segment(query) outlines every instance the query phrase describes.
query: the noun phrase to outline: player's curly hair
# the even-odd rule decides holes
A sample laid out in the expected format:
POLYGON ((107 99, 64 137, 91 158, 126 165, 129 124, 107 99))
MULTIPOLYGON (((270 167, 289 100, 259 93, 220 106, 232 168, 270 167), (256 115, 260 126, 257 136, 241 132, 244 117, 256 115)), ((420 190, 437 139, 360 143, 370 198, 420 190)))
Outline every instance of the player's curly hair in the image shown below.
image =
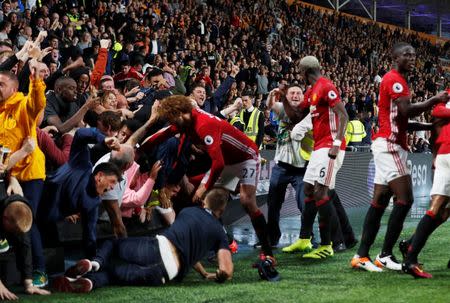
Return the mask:
POLYGON ((191 113, 193 109, 193 105, 191 99, 187 97, 180 95, 171 96, 166 98, 162 100, 158 112, 159 117, 170 122, 170 123, 174 123, 181 115, 187 113, 191 113))

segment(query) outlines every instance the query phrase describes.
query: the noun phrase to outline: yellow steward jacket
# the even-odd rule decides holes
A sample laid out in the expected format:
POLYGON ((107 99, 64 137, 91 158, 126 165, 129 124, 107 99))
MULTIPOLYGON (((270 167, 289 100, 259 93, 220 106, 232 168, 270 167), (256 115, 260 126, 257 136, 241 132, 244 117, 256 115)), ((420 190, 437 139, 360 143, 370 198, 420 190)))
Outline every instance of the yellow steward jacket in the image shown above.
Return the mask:
POLYGON ((355 120, 351 120, 347 125, 346 133, 345 138, 347 143, 361 143, 363 139, 367 135, 366 133, 364 124, 360 121, 356 119, 355 120))
POLYGON ((29 93, 26 97, 20 92, 15 93, 2 104, 0 104, 0 143, 11 150, 11 154, 20 149, 25 138, 29 136, 36 140, 36 148, 31 154, 17 163, 12 169, 11 174, 19 180, 23 182, 38 179, 45 179, 45 157, 43 153, 37 145, 36 122, 38 116, 44 109, 46 105, 45 90, 45 83, 41 80, 35 80, 31 79, 29 93))
MULTIPOLYGON (((261 113, 261 111, 256 108, 255 107, 253 111, 252 111, 249 119, 247 125, 245 125, 244 133, 254 142, 256 142, 259 130, 259 117, 261 113)), ((241 110, 239 117, 243 124, 244 122, 244 115, 245 109, 241 110)))

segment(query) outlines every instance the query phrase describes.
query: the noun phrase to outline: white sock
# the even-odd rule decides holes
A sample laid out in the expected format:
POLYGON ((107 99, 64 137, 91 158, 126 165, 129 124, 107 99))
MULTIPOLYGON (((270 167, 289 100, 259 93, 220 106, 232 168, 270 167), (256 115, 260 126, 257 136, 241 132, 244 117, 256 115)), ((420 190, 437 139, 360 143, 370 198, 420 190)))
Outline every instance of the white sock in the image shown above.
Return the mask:
POLYGON ((96 261, 91 261, 92 269, 93 271, 97 272, 100 268, 100 264, 96 261))

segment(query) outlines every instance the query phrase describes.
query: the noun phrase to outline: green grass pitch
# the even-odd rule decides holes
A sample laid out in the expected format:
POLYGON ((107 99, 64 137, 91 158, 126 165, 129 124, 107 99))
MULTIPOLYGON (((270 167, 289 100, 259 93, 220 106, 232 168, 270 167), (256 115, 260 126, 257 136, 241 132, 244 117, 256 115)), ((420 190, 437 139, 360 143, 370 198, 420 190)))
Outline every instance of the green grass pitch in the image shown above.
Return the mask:
MULTIPOLYGON (((285 255, 278 250, 276 256, 279 264, 278 269, 283 279, 277 283, 271 283, 259 280, 256 270, 251 268, 251 264, 258 252, 235 254, 235 274, 233 280, 221 285, 201 279, 196 272, 192 271, 182 284, 172 283, 162 287, 112 287, 96 290, 92 293, 79 295, 56 293, 49 297, 29 296, 19 293, 21 302, 68 302, 72 303, 113 302, 122 303, 143 302, 186 302, 190 303, 201 302, 309 302, 377 302, 420 302, 429 303, 450 302, 450 269, 446 268, 450 257, 450 224, 446 223, 434 233, 419 258, 425 264, 425 268, 435 276, 431 280, 415 280, 411 276, 395 272, 371 273, 353 270, 349 266, 349 262, 356 249, 339 254, 330 259, 320 262, 308 262, 300 259, 298 255, 285 255)), ((381 247, 381 232, 371 252, 375 255, 381 247)), ((405 239, 413 231, 409 229, 400 236, 405 239)), ((401 253, 397 252, 399 258, 401 253)))

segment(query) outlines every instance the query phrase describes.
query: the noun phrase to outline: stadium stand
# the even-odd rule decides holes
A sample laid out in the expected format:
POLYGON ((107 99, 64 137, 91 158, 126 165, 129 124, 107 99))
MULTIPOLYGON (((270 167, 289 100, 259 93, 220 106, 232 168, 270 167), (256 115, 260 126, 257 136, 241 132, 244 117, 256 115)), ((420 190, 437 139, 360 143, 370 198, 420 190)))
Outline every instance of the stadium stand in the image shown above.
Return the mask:
MULTIPOLYGON (((154 234, 173 223, 176 213, 189 206, 204 173, 211 167, 211 159, 185 135, 177 136, 142 151, 146 138, 166 126, 166 121, 153 121, 166 97, 173 95, 187 95, 197 107, 236 126, 240 121, 246 127, 244 132, 258 134, 258 119, 249 113, 258 108, 264 121, 263 156, 268 162, 262 169, 268 176, 262 176, 257 190, 259 206, 265 202, 273 157, 280 122, 265 102, 273 89, 285 90, 290 85, 296 85, 306 92, 307 86, 301 74, 300 61, 305 55, 313 55, 320 61, 322 75, 334 83, 350 118, 359 127, 358 136, 366 133, 347 149, 353 162, 345 162, 338 180, 347 180, 336 186, 345 207, 364 206, 367 199, 357 201, 342 189, 353 182, 353 175, 361 185, 357 195, 366 196, 373 185, 373 177, 370 184, 370 140, 378 131, 378 98, 381 79, 391 68, 390 50, 399 40, 411 44, 417 52, 417 65, 408 78, 413 102, 422 102, 449 86, 448 68, 441 63, 450 58, 450 43, 438 43, 426 35, 326 9, 298 1, 247 0, 165 1, 3 0, 0 13, 0 137, 2 165, 2 201, 12 194, 21 196, 33 213, 33 224, 22 247, 32 248, 33 256, 23 256, 26 266, 22 271, 25 287, 45 286, 49 283, 47 273, 62 272, 65 252, 82 243, 87 252, 95 252, 97 240, 154 234)), ((430 131, 413 131, 408 133, 408 153, 431 154, 434 140, 430 131)), ((0 275, 5 284, 20 282, 16 268, 12 268, 13 253, 0 254, 0 275)), ((431 171, 430 155, 410 155, 412 166, 431 171)), ((242 217, 235 205, 229 207, 223 222, 229 225, 242 217)), ((417 195, 425 196, 430 186, 417 174, 417 195)), ((7 238, 0 229, 0 250, 9 248, 7 238)), ((431 114, 426 112, 415 118, 416 122, 431 122, 431 114)), ((214 139, 206 137, 203 145, 212 145, 214 139)))

